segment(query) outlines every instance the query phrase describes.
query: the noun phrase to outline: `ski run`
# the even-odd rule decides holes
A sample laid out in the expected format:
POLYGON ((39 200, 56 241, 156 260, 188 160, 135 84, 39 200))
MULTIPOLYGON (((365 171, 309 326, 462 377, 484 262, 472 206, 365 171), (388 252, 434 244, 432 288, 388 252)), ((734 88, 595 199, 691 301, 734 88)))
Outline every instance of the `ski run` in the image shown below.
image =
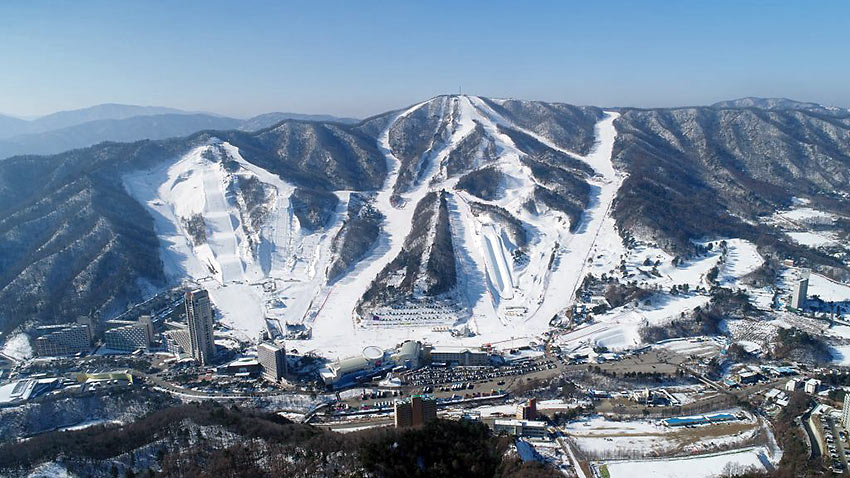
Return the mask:
MULTIPOLYGON (((452 97, 445 141, 426 152, 420 176, 398 201, 392 195, 402 165, 389 144, 393 125, 429 103, 416 104, 390 118, 379 137, 378 146, 387 163, 387 178, 372 205, 384 216, 380 236, 368 254, 332 286, 327 284, 327 271, 333 260, 332 241, 344 223, 350 192, 338 191, 339 206, 324 229, 312 232, 301 227, 288 201, 296 186, 242 158, 237 147, 214 139, 170 163, 124 176, 125 188, 151 212, 160 241, 166 276, 176 283, 186 279, 209 290, 222 322, 242 339, 255 340, 264 329, 283 330, 286 324, 302 324, 312 328, 312 337, 295 345, 302 352, 313 352, 332 359, 360 353, 367 346, 391 347, 409 338, 441 345, 514 347, 540 341, 555 317, 576 302, 576 292, 587 272, 596 274, 614 268, 626 252, 609 211, 625 176, 611 164, 618 113, 609 112, 595 125, 596 144, 586 157, 567 151, 547 139, 510 122, 477 96, 452 97), (460 312, 443 326, 431 324, 377 327, 363 327, 354 309, 378 273, 398 255, 409 232, 416 204, 430 192, 446 190, 458 281, 452 295, 460 312), (537 183, 521 159, 524 154, 499 127, 509 127, 533 137, 550 148, 583 161, 592 168, 590 203, 573 233, 566 215, 550 209, 534 215, 521 206, 537 183), (498 152, 490 164, 508 178, 496 200, 486 201, 455 188, 458 178, 445 175, 443 162, 479 125, 498 152), (503 224, 486 214, 472 214, 473 201, 505 209, 524 224, 530 236, 525 261, 513 260, 517 247, 503 224), (254 215, 258 204, 248 204, 244 184, 260 183, 263 214, 254 215)), ((615 310, 599 318, 593 325, 576 330, 560 339, 576 346, 597 341, 616 348, 638 344, 637 327, 648 322, 661 321, 708 301, 705 295, 656 301, 654 305, 615 310)), ((713 258, 669 270, 697 283, 713 258)), ((757 252, 739 270, 727 269, 725 275, 740 276, 761 264, 757 252)), ((739 240, 730 247, 752 253, 755 248, 739 240)))

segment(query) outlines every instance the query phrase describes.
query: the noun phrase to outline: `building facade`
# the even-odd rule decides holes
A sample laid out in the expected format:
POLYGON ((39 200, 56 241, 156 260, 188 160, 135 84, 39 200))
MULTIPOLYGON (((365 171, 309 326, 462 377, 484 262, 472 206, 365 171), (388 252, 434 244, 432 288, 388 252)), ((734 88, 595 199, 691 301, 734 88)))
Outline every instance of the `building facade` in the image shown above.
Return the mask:
POLYGON ((518 405, 516 415, 516 419, 521 420, 536 420, 537 416, 537 412, 536 399, 532 398, 526 402, 518 405))
POLYGON ((91 343, 91 335, 90 326, 83 324, 67 324, 69 325, 59 327, 51 328, 51 331, 39 337, 35 341, 35 347, 37 356, 49 356, 72 355, 77 353, 86 352, 90 349, 91 343))
POLYGON ((546 430, 546 423, 542 421, 519 420, 515 419, 511 420, 503 420, 499 419, 494 421, 493 429, 495 434, 505 433, 512 436, 518 436, 532 438, 545 438, 549 435, 546 430))
POLYGON ((262 368, 263 373, 263 377, 272 382, 280 382, 285 376, 287 371, 286 364, 286 354, 284 346, 272 343, 265 342, 258 345, 258 360, 262 368))
POLYGON ((165 332, 163 335, 165 340, 164 340, 167 351, 176 355, 188 354, 191 349, 191 346, 188 329, 184 328, 180 328, 165 332))
POLYGON ((408 400, 400 400, 395 402, 394 408, 395 428, 408 427, 420 427, 437 419, 436 408, 436 401, 432 398, 415 395, 408 400))
POLYGON ((850 425, 850 393, 846 393, 844 397, 841 422, 842 426, 847 430, 850 425))
POLYGON ((465 348, 441 347, 429 347, 428 354, 431 362, 439 363, 452 364, 463 366, 484 366, 490 364, 490 354, 484 351, 465 348))
POLYGON ((809 272, 803 272, 802 277, 795 282, 791 298, 791 307, 798 309, 802 309, 805 305, 807 296, 809 277, 809 272))
POLYGON ((407 340, 401 345, 393 356, 393 360, 400 366, 404 366, 410 369, 414 369, 420 366, 422 351, 422 343, 418 341, 407 340))
POLYGON ((110 329, 104 332, 104 339, 106 347, 112 350, 130 352, 140 349, 147 349, 151 341, 150 333, 147 324, 141 323, 134 323, 110 329))
POLYGON ((818 379, 811 378, 806 381, 804 385, 804 389, 805 393, 810 394, 816 394, 820 387, 821 383, 822 382, 818 379))
POLYGON ((190 348, 187 352, 201 365, 207 365, 212 363, 215 352, 212 311, 209 295, 206 290, 194 290, 186 293, 185 300, 186 312, 190 342, 190 348))

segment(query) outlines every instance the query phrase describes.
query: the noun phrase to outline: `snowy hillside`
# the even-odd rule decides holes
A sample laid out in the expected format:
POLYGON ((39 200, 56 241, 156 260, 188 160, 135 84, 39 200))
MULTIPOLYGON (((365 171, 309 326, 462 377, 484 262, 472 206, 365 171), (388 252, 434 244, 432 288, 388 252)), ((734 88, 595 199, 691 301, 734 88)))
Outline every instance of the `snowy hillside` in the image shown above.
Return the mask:
MULTIPOLYGON (((237 148, 227 143, 213 141, 195 149, 172 164, 125 176, 125 185, 132 195, 149 208, 156 220, 155 226, 163 246, 162 254, 167 276, 177 282, 188 279, 210 290, 215 304, 222 312, 224 322, 253 339, 266 327, 264 318, 277 319, 306 313, 310 299, 325 282, 325 273, 330 260, 330 239, 342 221, 337 213, 325 231, 314 232, 302 227, 292 208, 291 199, 297 188, 279 177, 243 160, 237 148)), ((347 194, 339 193, 342 204, 347 200, 347 194)))
MULTIPOLYGON (((673 257, 659 249, 631 248, 627 251, 611 217, 612 204, 626 176, 612 165, 618 113, 601 113, 593 129, 596 141, 585 156, 566 149, 547 136, 522 126, 511 118, 524 118, 520 105, 468 96, 434 97, 382 119, 376 142, 389 171, 379 191, 359 194, 349 208, 350 191, 310 192, 243 158, 240 148, 215 137, 172 162, 124 177, 125 187, 154 215, 167 275, 173 282, 188 279, 210 290, 223 322, 249 340, 266 328, 273 334, 285 334, 285 324, 301 324, 312 330, 312 337, 297 347, 334 357, 357 353, 370 344, 389 346, 408 338, 424 338, 432 343, 513 346, 538 340, 573 304, 583 301, 576 295, 587 273, 614 275, 622 259, 636 265, 650 257, 662 264, 657 277, 643 286, 667 289, 677 283, 691 283, 695 289, 720 259, 719 253, 679 266, 669 265, 673 257), (349 228, 359 231, 364 210, 376 234, 364 234, 354 243, 349 228), (321 199, 302 205, 313 194, 321 199)), ((580 327, 560 340, 565 344, 627 347, 640 343, 637 329, 646 324, 656 324, 709 302, 707 294, 660 298, 640 308, 615 308, 590 327, 580 327)), ((719 282, 730 283, 761 265, 761 257, 747 241, 730 241, 719 282)))
POLYGON ((167 276, 174 282, 187 279, 209 289, 225 323, 252 339, 267 326, 280 333, 285 323, 302 323, 313 328, 313 346, 341 355, 340 343, 392 342, 411 334, 436 334, 433 341, 455 341, 448 332, 457 329, 483 343, 533 336, 546 330, 552 317, 568 306, 582 274, 576 272, 585 263, 621 180, 610 164, 616 114, 608 114, 596 125, 597 144, 587 157, 561 148, 550 140, 512 122, 498 103, 474 97, 437 97, 397 113, 385 123, 377 141, 390 173, 375 195, 358 196, 358 208, 348 208, 349 191, 335 192, 337 203, 321 227, 305 227, 293 206, 299 187, 244 159, 238 147, 214 138, 172 162, 123 176, 126 190, 152 212, 167 276), (347 269, 334 266, 335 281, 328 281, 328 270, 342 251, 347 211, 359 212, 359 201, 367 205, 374 218, 383 219, 373 245, 347 269), (487 167, 499 178, 492 195, 483 194, 463 179, 487 167), (396 291, 364 302, 369 289, 396 291), (577 189, 564 189, 552 177, 577 184, 577 189))
MULTIPOLYGON (((130 144, 105 144, 49 158, 7 160, 0 167, 0 199, 10 212, 0 222, 0 322, 10 332, 28 316, 38 322, 95 311, 109 318, 164 287, 188 281, 210 290, 223 323, 251 341, 264 329, 276 336, 288 334, 287 323, 312 336, 296 347, 334 357, 360 352, 365 344, 391 345, 410 337, 441 343, 506 347, 539 341, 555 322, 572 327, 584 343, 623 348, 639 342, 638 330, 707 305, 710 287, 741 287, 737 280, 755 272, 762 280, 774 271, 777 258, 798 257, 833 278, 843 278, 847 221, 841 196, 810 193, 843 182, 844 119, 811 119, 812 128, 829 132, 823 142, 835 155, 817 154, 817 160, 838 175, 812 173, 787 192, 777 185, 788 179, 765 161, 771 146, 759 135, 742 150, 727 150, 752 164, 752 177, 716 183, 729 172, 705 158, 717 157, 728 138, 701 123, 707 117, 742 130, 752 123, 768 137, 773 130, 750 106, 606 112, 596 107, 451 95, 437 97, 352 124, 289 120, 258 132, 230 131, 204 132, 186 138, 130 144), (623 299, 594 315, 594 330, 573 322, 574 306, 596 309, 606 291, 623 299), (723 240, 723 253, 705 250, 707 244, 723 240), (741 198, 723 205, 727 186, 741 198), (594 293, 582 288, 591 275, 598 282, 594 293), (120 270, 121 281, 110 280, 106 270, 120 270), (764 252, 771 261, 760 271, 764 252), (676 125, 673 134, 662 125, 676 125)), ((747 289, 758 308, 773 307, 782 291, 760 284, 747 289)), ((805 110, 771 110, 765 114, 785 121, 808 115, 805 110)), ((784 129, 782 144, 797 145, 796 133, 784 129)), ((787 151, 779 162, 796 162, 787 151)))

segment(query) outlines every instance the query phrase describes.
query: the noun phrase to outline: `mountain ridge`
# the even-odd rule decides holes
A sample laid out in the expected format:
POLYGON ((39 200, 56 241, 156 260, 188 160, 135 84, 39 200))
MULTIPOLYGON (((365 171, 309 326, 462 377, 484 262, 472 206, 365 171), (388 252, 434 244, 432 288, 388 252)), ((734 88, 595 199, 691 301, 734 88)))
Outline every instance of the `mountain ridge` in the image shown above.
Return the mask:
MULTIPOLYGON (((781 254, 791 251, 835 271, 844 267, 833 258, 792 243, 760 220, 767 212, 790 205, 792 196, 806 198, 819 207, 838 212, 847 205, 850 128, 850 119, 797 108, 781 109, 707 107, 651 110, 626 109, 612 122, 616 133, 610 167, 589 158, 600 146, 598 126, 607 114, 600 108, 541 102, 446 95, 349 124, 287 118, 254 132, 204 130, 182 138, 103 144, 50 156, 17 156, 0 162, 0 299, 7 315, 0 314, 0 326, 7 331, 27 320, 46 321, 95 311, 107 316, 169 282, 163 272, 162 240, 152 218, 162 216, 155 207, 184 207, 178 202, 155 206, 159 176, 147 175, 133 193, 120 180, 131 172, 171 168, 193 150, 196 155, 182 175, 203 173, 210 179, 199 188, 217 183, 240 233, 253 247, 242 255, 242 274, 284 235, 270 219, 284 218, 298 251, 274 257, 307 259, 320 247, 323 261, 302 270, 316 300, 301 311, 308 318, 329 284, 348 288, 355 277, 371 280, 394 260, 371 291, 403 283, 397 294, 372 294, 364 315, 412 297, 460 300, 452 294, 471 280, 484 282, 471 300, 479 301, 488 287, 498 307, 515 301, 512 290, 528 269, 547 265, 532 251, 558 251, 574 235, 586 235, 587 214, 596 214, 601 189, 614 193, 611 211, 618 233, 656 242, 671 253, 689 255, 697 238, 714 236, 745 237, 781 254), (488 257, 469 250, 470 227, 484 235, 488 257), (123 288, 102 287, 107 263, 121 272, 123 288), (448 271, 446 257, 455 257, 457 277, 441 277, 440 270, 448 271), (411 223, 425 242, 406 241, 411 223), (616 187, 615 174, 626 180, 616 187), (565 230, 554 235, 553 223, 565 230), (614 168, 601 177, 599 168, 614 168)), ((181 232, 185 216, 173 215, 173 229, 181 232)), ((340 304, 360 304, 360 295, 345 298, 340 304)))
POLYGON ((196 113, 161 107, 141 107, 133 105, 105 104, 83 109, 57 113, 31 121, 0 116, 0 160, 17 155, 34 154, 56 154, 74 149, 82 148, 106 141, 129 142, 147 139, 159 139, 186 136, 199 131, 236 129, 247 131, 263 129, 289 119, 304 121, 333 122, 352 124, 358 121, 352 118, 339 118, 329 115, 315 115, 291 113, 271 112, 244 119, 240 119, 209 113, 196 113), (48 128, 39 121, 44 120, 54 125, 48 128), (106 116, 96 119, 80 119, 97 115, 106 116))

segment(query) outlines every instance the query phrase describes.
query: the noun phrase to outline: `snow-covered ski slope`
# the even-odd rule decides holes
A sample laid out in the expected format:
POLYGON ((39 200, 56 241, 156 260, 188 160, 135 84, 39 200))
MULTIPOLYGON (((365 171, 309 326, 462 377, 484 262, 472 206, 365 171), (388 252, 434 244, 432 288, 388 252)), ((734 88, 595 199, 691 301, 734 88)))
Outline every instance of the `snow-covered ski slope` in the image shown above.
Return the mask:
POLYGON ((341 215, 348 198, 347 193, 337 193, 342 203, 327 230, 313 233, 302 230, 289 205, 289 198, 294 188, 278 176, 244 160, 237 149, 228 143, 213 141, 206 145, 198 147, 176 161, 151 170, 133 173, 123 178, 126 189, 151 211, 162 247, 161 253, 167 277, 176 283, 187 280, 209 290, 216 306, 222 313, 223 322, 240 333, 243 338, 254 339, 266 328, 265 318, 285 320, 288 316, 306 314, 312 298, 325 282, 324 274, 331 257, 329 239, 341 225, 341 215), (266 213, 256 228, 240 190, 240 179, 258 179, 264 191, 266 213), (202 217, 205 240, 197 241, 189 230, 187 221, 194 216, 202 217))
MULTIPOLYGON (((543 136, 514 124, 476 96, 438 97, 401 111, 389 118, 376 139, 389 173, 371 205, 384 216, 377 243, 337 281, 328 286, 326 273, 334 258, 332 244, 346 218, 349 191, 336 191, 340 204, 325 227, 314 232, 301 228, 289 202, 295 186, 277 175, 243 159, 237 147, 216 139, 156 168, 124 176, 125 189, 151 211, 161 243, 166 275, 176 283, 186 279, 210 290, 215 305, 222 313, 222 322, 249 340, 271 325, 279 329, 284 322, 305 324, 312 328, 312 337, 294 347, 334 358, 359 353, 365 345, 391 346, 410 338, 438 344, 513 346, 538 340, 549 328, 551 319, 575 302, 575 293, 585 274, 611 270, 625 251, 609 211, 624 176, 611 165, 617 113, 609 112, 595 125, 596 144, 587 156, 565 150, 543 136), (418 327, 413 320, 401 325, 365 327, 355 308, 378 274, 399 255, 409 233, 416 205, 430 192, 445 190, 457 273, 457 286, 443 297, 458 304, 460 313, 444 326, 435 327, 433 319, 418 327), (504 132, 506 128, 528 135, 554 151, 589 164, 590 198, 578 224, 571 225, 569 216, 538 201, 531 209, 535 188, 543 187, 524 161, 526 152, 504 132), (433 101, 444 102, 433 109, 442 121, 428 149, 420 157, 415 179, 406 188, 397 189, 402 163, 392 145, 393 127, 433 101), (463 174, 482 167, 496 168, 502 178, 496 195, 486 200, 456 186, 463 174), (473 135, 484 136, 480 146, 464 149, 466 170, 450 173, 449 162, 473 135), (262 187, 260 215, 254 194, 240 189, 250 182, 262 187), (202 218, 200 239, 198 232, 197 216, 202 218)), ((646 322, 646 311, 616 311, 607 323, 586 331, 588 338, 610 343, 634 343, 636 323, 646 322), (606 338, 617 323, 630 323, 622 336, 606 338)), ((703 300, 669 301, 670 310, 676 313, 703 300)), ((684 271, 670 269, 670 280, 684 271)), ((729 270, 724 277, 740 275, 740 271, 729 270)))
POLYGON ((483 247, 488 276, 492 286, 496 288, 496 293, 500 298, 509 299, 513 298, 514 284, 513 268, 508 259, 509 255, 503 242, 501 232, 492 224, 487 224, 482 227, 481 239, 483 247))
MULTIPOLYGON (((613 123, 617 113, 608 113, 597 126, 598 142, 591 154, 585 157, 560 149, 549 141, 519 127, 500 116, 479 98, 462 96, 454 99, 449 121, 449 138, 424 154, 421 177, 408 192, 402 194, 402 207, 395 207, 390 200, 400 163, 390 148, 389 134, 395 123, 425 105, 421 103, 401 112, 386 127, 378 142, 387 159, 390 173, 375 205, 386 217, 380 242, 370 257, 327 291, 325 296, 313 302, 320 305, 309 318, 313 328, 312 347, 321 354, 339 356, 357 352, 368 344, 391 345, 408 338, 424 339, 430 342, 472 346, 486 343, 509 346, 533 340, 548 329, 550 319, 570 304, 574 288, 581 280, 581 268, 598 236, 601 224, 622 180, 610 163, 615 135, 613 123), (450 218, 458 273, 458 285, 455 297, 467 314, 457 325, 468 327, 478 335, 460 338, 426 327, 405 327, 378 329, 358 327, 354 308, 378 272, 398 254, 409 230, 415 205, 428 191, 448 190, 450 218), (591 209, 585 212, 585 225, 570 233, 569 219, 559 211, 548 210, 534 215, 523 207, 537 182, 520 159, 525 155, 508 136, 499 131, 500 126, 522 131, 559 151, 587 162, 598 173, 593 179, 591 209), (487 201, 455 189, 458 177, 447 177, 445 160, 474 129, 479 124, 497 149, 497 157, 486 165, 497 167, 507 178, 498 199, 487 201), (487 214, 474 215, 470 205, 474 202, 498 206, 520 220, 530 238, 525 261, 515 263, 512 255, 519 248, 510 241, 506 226, 487 214)), ((473 158, 476 165, 483 165, 481 158, 473 158)))
POLYGON ((324 229, 311 233, 301 228, 288 202, 295 187, 278 176, 244 160, 236 147, 216 139, 171 162, 150 170, 134 172, 124 177, 125 188, 151 211, 161 243, 166 275, 175 282, 188 280, 208 289, 225 323, 250 340, 267 327, 267 320, 311 325, 313 338, 299 348, 337 357, 361 351, 363 344, 393 345, 404 338, 423 338, 435 343, 500 344, 532 339, 548 329, 550 319, 570 304, 588 255, 599 237, 601 226, 622 179, 609 162, 616 132, 612 125, 617 113, 609 113, 596 125, 597 145, 586 157, 562 149, 547 139, 513 124, 475 96, 430 99, 397 113, 378 136, 378 147, 386 159, 389 171, 383 187, 377 193, 372 206, 385 217, 377 244, 339 280, 329 287, 325 274, 332 260, 331 243, 344 222, 349 192, 336 192, 340 202, 334 217, 324 229), (465 311, 450 326, 467 328, 477 335, 461 339, 428 326, 379 329, 360 327, 355 307, 380 271, 398 255, 410 230, 415 205, 430 191, 447 190, 459 285, 449 294, 465 311), (591 203, 575 233, 570 233, 570 220, 564 213, 546 208, 531 213, 525 206, 538 182, 521 160, 526 154, 501 129, 506 127, 528 134, 551 148, 586 162, 594 169, 591 203), (422 157, 415 182, 396 198, 392 197, 402 163, 393 151, 390 135, 394 125, 431 101, 444 101, 438 110, 443 117, 441 133, 422 157), (477 128, 495 148, 496 154, 485 158, 482 145, 469 159, 474 168, 491 165, 506 178, 496 199, 484 200, 455 188, 460 175, 449 175, 446 166, 450 156, 477 128), (259 220, 252 219, 239 185, 251 177, 263 184, 266 214, 259 220), (528 238, 527 245, 516 244, 507 224, 494 215, 480 210, 481 204, 505 211, 519 222, 528 238), (189 221, 195 216, 202 218, 203 240, 193 236, 189 221))

